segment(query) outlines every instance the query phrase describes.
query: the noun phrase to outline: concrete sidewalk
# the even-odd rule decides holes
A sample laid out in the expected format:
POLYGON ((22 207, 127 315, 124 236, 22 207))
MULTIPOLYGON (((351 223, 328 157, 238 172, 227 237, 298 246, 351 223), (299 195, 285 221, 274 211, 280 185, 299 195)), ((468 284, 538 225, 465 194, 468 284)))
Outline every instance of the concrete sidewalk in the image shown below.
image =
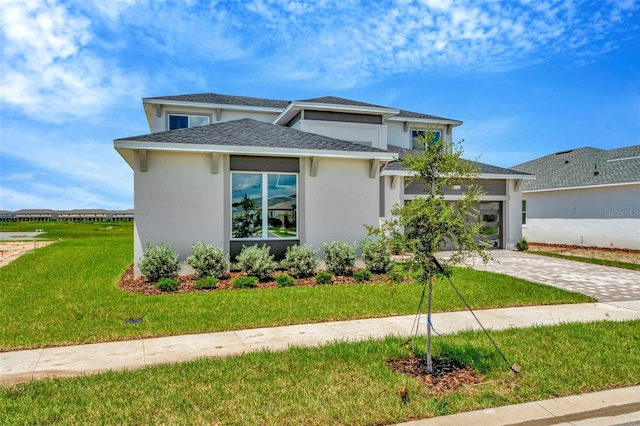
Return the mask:
POLYGON ((640 386, 629 387, 566 397, 533 402, 457 414, 403 423, 396 426, 456 426, 463 425, 486 426, 540 426, 563 425, 586 426, 640 426, 640 386))
MULTIPOLYGON (((409 335, 414 321, 414 315, 297 325, 167 337, 9 352, 0 353, 0 385, 8 385, 52 377, 66 377, 104 372, 108 370, 135 369, 165 363, 176 363, 204 357, 221 357, 266 349, 283 350, 293 345, 302 346, 320 345, 339 340, 355 341, 392 335, 409 335)), ((495 330, 543 325, 553 325, 571 322, 585 322, 603 320, 618 321, 640 319, 640 300, 616 302, 507 308, 474 311, 486 328, 495 330)), ((442 334, 480 328, 470 312, 434 313, 432 320, 435 330, 442 334)), ((426 317, 423 315, 420 331, 426 331, 426 317)))

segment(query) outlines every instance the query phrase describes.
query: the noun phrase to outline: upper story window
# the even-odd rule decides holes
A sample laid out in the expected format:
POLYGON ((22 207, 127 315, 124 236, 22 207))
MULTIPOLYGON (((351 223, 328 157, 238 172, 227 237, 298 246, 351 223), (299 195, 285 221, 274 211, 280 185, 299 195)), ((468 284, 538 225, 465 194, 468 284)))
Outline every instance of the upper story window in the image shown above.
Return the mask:
POLYGON ((427 134, 430 133, 433 135, 433 141, 436 142, 440 141, 443 133, 439 130, 428 130, 412 129, 411 136, 411 141, 412 149, 424 149, 424 142, 427 138, 427 134))
POLYGON ((169 114, 169 130, 181 129, 184 128, 201 126, 210 124, 210 117, 203 115, 187 115, 169 114))

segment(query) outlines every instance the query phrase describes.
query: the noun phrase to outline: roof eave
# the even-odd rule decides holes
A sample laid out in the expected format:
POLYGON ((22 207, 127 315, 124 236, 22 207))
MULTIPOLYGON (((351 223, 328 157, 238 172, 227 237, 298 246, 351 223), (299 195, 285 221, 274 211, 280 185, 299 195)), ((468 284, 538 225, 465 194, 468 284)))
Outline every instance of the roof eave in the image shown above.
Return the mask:
POLYGON ((124 139, 114 141, 114 147, 131 167, 133 167, 133 151, 144 149, 155 151, 216 153, 247 155, 256 155, 290 157, 320 157, 366 159, 373 159, 385 162, 393 161, 397 159, 397 155, 386 152, 360 151, 327 150, 311 149, 298 149, 271 147, 213 145, 205 144, 161 143, 138 141, 132 141, 124 139))
POLYGON ((581 189, 601 188, 617 186, 640 185, 640 181, 632 181, 628 182, 608 183, 603 184, 575 186, 567 187, 544 188, 538 189, 529 189, 527 190, 523 189, 523 193, 549 192, 556 191, 572 190, 581 189))
POLYGON ((395 116, 388 118, 388 121, 406 122, 413 123, 441 124, 448 125, 455 127, 459 126, 463 124, 463 122, 459 120, 454 120, 438 118, 438 119, 423 118, 407 117, 398 116, 395 116))
POLYGON ((334 111, 348 113, 354 113, 376 115, 382 115, 384 120, 399 113, 399 110, 391 108, 366 106, 333 104, 316 102, 293 102, 274 120, 273 124, 279 124, 284 125, 296 115, 300 110, 309 109, 325 111, 334 111))
POLYGON ((164 105, 181 106, 214 109, 218 108, 222 109, 240 111, 254 111, 261 112, 278 113, 282 112, 283 108, 253 106, 230 104, 209 103, 203 102, 194 102, 180 101, 157 98, 143 98, 143 102, 146 111, 146 104, 153 105, 164 105))
MULTIPOLYGON (((532 180, 536 179, 536 175, 528 175, 508 174, 486 173, 481 173, 476 176, 476 178, 481 179, 513 179, 528 180, 532 180)), ((397 176, 412 177, 416 175, 416 173, 412 171, 402 170, 393 170, 385 169, 381 174, 381 176, 397 176)))

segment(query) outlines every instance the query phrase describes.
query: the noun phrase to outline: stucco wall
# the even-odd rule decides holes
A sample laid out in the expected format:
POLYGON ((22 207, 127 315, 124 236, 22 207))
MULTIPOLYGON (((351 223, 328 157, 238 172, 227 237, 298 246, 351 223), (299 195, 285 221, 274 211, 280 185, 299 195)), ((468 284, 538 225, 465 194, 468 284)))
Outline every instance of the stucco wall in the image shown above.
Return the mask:
POLYGON ((527 223, 523 227, 523 234, 531 242, 640 249, 640 184, 631 185, 539 192, 529 192, 524 194, 527 204, 527 223))
POLYGON ((303 131, 352 142, 362 142, 368 144, 373 147, 387 150, 387 126, 383 125, 356 123, 326 121, 308 120, 300 120, 298 129, 303 131))
POLYGON ((155 109, 153 111, 151 131, 153 133, 168 130, 168 114, 183 114, 208 115, 212 124, 241 119, 250 118, 255 120, 269 123, 273 122, 278 115, 277 113, 226 110, 222 108, 220 121, 216 121, 216 112, 214 108, 195 108, 180 106, 167 105, 163 106, 161 116, 157 117, 155 109))
POLYGON ((143 254, 146 241, 153 245, 163 243, 171 245, 173 249, 179 251, 181 263, 191 254, 191 246, 202 238, 208 243, 222 248, 229 244, 224 238, 224 223, 225 175, 224 170, 228 170, 228 157, 222 156, 218 174, 211 174, 211 156, 206 154, 149 151, 147 155, 148 170, 144 172, 139 171, 137 154, 134 175, 135 192, 134 201, 135 210, 134 253, 136 276, 138 272, 137 263, 143 254))
POLYGON ((323 242, 330 242, 334 240, 345 239, 351 242, 359 241, 368 234, 362 224, 379 225, 379 177, 369 178, 370 164, 368 160, 357 160, 321 158, 317 172, 317 176, 309 176, 310 159, 305 159, 304 164, 304 189, 305 206, 304 211, 304 243, 310 244, 315 248, 321 248, 323 242))
MULTIPOLYGON (((388 129, 387 136, 387 144, 393 145, 408 149, 411 149, 411 129, 414 128, 424 129, 429 128, 429 125, 425 123, 416 123, 415 126, 411 126, 407 132, 404 131, 404 122, 388 121, 387 123, 388 129)), ((445 141, 450 142, 452 141, 452 135, 446 133, 446 126, 436 125, 431 125, 432 130, 440 130, 445 141)))

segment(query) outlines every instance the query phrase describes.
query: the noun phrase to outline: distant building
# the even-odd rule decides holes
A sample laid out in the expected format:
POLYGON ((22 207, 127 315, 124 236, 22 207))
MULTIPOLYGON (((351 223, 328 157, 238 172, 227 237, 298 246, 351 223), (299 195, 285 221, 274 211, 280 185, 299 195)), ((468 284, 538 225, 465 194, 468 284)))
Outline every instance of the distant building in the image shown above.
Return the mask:
POLYGON ((65 210, 35 209, 21 209, 23 210, 12 211, 0 210, 0 222, 35 221, 71 221, 100 222, 105 221, 109 222, 114 221, 134 221, 134 209, 122 210, 83 209, 65 210))
POLYGON ((640 249, 640 144, 617 149, 605 150, 588 147, 558 152, 515 166, 514 170, 535 174, 537 179, 523 182, 523 234, 530 242, 635 249, 640 249))

